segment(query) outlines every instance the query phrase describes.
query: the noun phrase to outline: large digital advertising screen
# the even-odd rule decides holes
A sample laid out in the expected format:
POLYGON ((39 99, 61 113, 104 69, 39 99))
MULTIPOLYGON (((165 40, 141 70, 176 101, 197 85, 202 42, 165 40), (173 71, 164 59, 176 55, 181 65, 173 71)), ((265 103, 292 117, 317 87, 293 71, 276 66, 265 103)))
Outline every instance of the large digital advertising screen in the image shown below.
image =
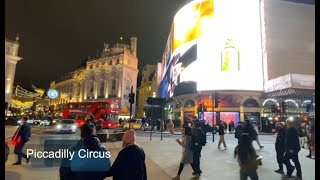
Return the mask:
POLYGON ((177 12, 174 18, 166 46, 163 54, 162 63, 158 70, 161 81, 160 96, 166 98, 174 96, 176 87, 190 83, 195 84, 197 91, 218 90, 242 90, 263 91, 263 76, 261 38, 261 32, 259 0, 242 1, 236 0, 193 0, 177 12))

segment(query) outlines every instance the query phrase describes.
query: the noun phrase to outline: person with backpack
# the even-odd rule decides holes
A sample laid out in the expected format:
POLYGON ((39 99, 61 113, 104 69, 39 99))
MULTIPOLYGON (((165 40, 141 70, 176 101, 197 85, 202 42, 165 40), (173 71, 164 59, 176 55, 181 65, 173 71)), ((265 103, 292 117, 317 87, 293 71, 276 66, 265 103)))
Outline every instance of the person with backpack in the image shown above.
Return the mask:
POLYGON ((198 178, 201 174, 202 172, 200 168, 200 161, 202 146, 205 146, 206 142, 206 135, 201 128, 199 122, 195 121, 193 124, 192 141, 191 149, 193 153, 193 161, 194 167, 193 178, 198 178))
POLYGON ((277 135, 275 145, 276 154, 277 160, 279 167, 279 169, 274 171, 277 173, 284 174, 283 167, 283 159, 285 152, 285 146, 286 134, 286 130, 284 126, 284 122, 283 124, 279 122, 276 124, 277 130, 277 135))
POLYGON ((243 122, 239 122, 237 127, 235 129, 235 138, 238 139, 238 143, 239 143, 239 139, 244 130, 244 126, 243 122))
POLYGON ((227 148, 224 138, 225 131, 224 127, 225 129, 224 123, 222 120, 219 125, 218 133, 219 133, 220 138, 218 144, 218 149, 222 149, 220 147, 221 143, 224 145, 225 151, 227 148))
POLYGON ((12 139, 12 143, 15 147, 14 149, 14 153, 18 156, 17 160, 18 161, 12 164, 15 165, 21 165, 21 161, 23 157, 24 158, 26 159, 26 163, 29 163, 30 159, 30 157, 26 157, 28 156, 22 152, 22 150, 25 144, 30 140, 31 134, 31 127, 26 123, 28 119, 26 116, 21 119, 21 123, 19 127, 15 133, 12 139))

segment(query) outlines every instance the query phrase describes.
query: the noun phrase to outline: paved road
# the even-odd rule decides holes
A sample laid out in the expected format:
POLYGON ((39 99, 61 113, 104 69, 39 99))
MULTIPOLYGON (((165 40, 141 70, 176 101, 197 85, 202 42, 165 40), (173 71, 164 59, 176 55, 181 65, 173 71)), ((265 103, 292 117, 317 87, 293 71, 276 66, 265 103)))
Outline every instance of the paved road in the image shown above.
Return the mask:
MULTIPOLYGON (((160 133, 153 133, 152 139, 150 142, 149 133, 141 132, 137 132, 137 143, 141 145, 145 151, 147 157, 146 159, 148 175, 148 179, 153 180, 165 180, 177 173, 179 163, 181 156, 181 148, 175 141, 176 138, 180 138, 180 135, 175 135, 171 136, 167 134, 163 134, 163 140, 160 140, 160 133)), ((237 143, 233 134, 227 134, 225 138, 229 150, 218 150, 217 147, 218 136, 216 134, 214 144, 212 141, 212 135, 206 137, 208 142, 202 151, 201 166, 203 173, 200 179, 205 180, 219 179, 222 180, 234 180, 239 179, 239 167, 236 161, 233 157, 233 151, 237 143)), ((6 170, 5 174, 6 178, 11 180, 20 179, 32 179, 41 180, 50 179, 54 180, 58 179, 58 168, 35 168, 25 164, 19 167, 15 167, 11 165, 14 161, 14 156, 11 154, 6 166, 6 170)), ((277 167, 274 146, 275 136, 271 135, 260 135, 260 142, 266 147, 262 150, 258 149, 257 152, 259 155, 264 157, 263 161, 263 165, 259 167, 258 172, 260 180, 273 180, 282 179, 281 175, 274 173, 274 171, 277 167)), ((315 180, 315 161, 304 157, 308 154, 308 150, 304 149, 300 151, 299 156, 302 167, 303 176, 304 180, 315 180)), ((79 139, 79 131, 75 134, 56 134, 50 131, 46 131, 31 135, 32 139, 29 143, 39 144, 40 139, 79 139)), ((103 143, 111 152, 112 157, 111 160, 113 161, 121 147, 122 143, 120 142, 113 143, 103 143)), ((186 166, 181 176, 181 180, 190 179, 192 171, 190 167, 186 166)), ((258 148, 258 144, 254 143, 255 148, 258 148)))

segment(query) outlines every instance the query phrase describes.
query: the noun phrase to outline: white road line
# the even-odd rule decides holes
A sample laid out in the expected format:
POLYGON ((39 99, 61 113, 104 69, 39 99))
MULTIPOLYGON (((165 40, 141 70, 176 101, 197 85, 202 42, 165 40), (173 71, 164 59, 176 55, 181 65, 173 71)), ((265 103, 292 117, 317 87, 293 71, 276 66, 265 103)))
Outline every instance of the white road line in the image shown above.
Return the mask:
POLYGON ((231 161, 225 161, 232 164, 238 165, 238 163, 231 161))

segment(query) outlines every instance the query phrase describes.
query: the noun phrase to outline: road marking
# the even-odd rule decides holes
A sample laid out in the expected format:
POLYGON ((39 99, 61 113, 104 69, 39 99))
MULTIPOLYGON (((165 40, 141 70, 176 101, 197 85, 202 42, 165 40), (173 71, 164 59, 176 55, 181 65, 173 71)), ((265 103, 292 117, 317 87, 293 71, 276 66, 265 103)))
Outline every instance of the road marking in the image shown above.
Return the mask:
POLYGON ((225 161, 232 164, 238 165, 238 163, 231 161, 225 161))

